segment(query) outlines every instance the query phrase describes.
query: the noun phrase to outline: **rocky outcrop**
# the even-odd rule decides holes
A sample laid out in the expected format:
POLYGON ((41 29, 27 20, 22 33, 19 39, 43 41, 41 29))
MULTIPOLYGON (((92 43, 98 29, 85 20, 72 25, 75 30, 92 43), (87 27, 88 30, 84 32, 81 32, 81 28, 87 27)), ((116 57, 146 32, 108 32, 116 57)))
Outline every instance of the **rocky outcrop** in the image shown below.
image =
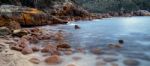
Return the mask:
POLYGON ((74 4, 70 2, 66 2, 64 3, 51 6, 54 7, 50 10, 45 10, 49 13, 46 13, 42 11, 35 8, 25 7, 21 6, 7 5, 1 5, 0 8, 0 26, 6 26, 13 29, 19 29, 21 24, 21 26, 37 26, 41 25, 58 24, 63 24, 68 22, 69 21, 81 19, 85 19, 89 18, 90 14, 85 10, 79 7, 78 7, 74 4), (15 24, 16 26, 13 25, 15 24))

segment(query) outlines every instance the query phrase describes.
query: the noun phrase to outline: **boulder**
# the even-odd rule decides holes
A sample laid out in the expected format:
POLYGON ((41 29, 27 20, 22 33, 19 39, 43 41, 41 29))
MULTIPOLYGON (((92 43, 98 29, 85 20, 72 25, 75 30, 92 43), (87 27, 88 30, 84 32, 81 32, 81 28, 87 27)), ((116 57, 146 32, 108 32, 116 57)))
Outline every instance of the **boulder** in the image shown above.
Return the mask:
POLYGON ((33 46, 32 49, 35 53, 36 52, 40 50, 40 48, 36 46, 33 46))
POLYGON ((61 57, 57 55, 53 55, 45 59, 45 62, 48 64, 58 64, 62 62, 61 58, 59 58, 61 57))
POLYGON ((41 51, 42 52, 51 52, 56 51, 56 50, 55 46, 54 46, 50 44, 46 45, 41 51))
POLYGON ((60 49, 65 49, 63 50, 67 49, 66 50, 71 48, 72 47, 68 44, 61 44, 57 45, 57 47, 58 51, 60 49))
POLYGON ((77 25, 75 25, 74 27, 75 29, 79 29, 81 28, 77 25))
POLYGON ((23 38, 20 38, 20 40, 18 42, 19 47, 26 48, 24 47, 28 47, 30 42, 25 38, 21 37, 23 38))
POLYGON ((32 48, 26 47, 24 48, 23 48, 21 52, 23 53, 21 54, 25 54, 24 55, 33 53, 33 52, 32 48))
POLYGON ((124 40, 118 40, 119 45, 120 44, 124 44, 124 40))

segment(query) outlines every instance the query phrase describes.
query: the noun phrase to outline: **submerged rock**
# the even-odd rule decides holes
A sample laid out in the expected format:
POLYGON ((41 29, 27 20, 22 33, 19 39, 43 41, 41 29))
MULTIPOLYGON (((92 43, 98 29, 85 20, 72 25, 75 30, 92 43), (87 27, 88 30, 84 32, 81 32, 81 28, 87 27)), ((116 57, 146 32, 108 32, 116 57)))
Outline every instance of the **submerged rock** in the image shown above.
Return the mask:
POLYGON ((124 46, 121 44, 109 44, 108 47, 111 48, 122 48, 124 46))
POLYGON ((100 51, 103 51, 99 48, 94 48, 90 50, 92 51, 91 52, 94 54, 101 54, 102 52, 100 51))
POLYGON ((127 59, 123 61, 124 64, 128 66, 139 66, 140 62, 134 59, 127 59))
POLYGON ((75 25, 74 27, 75 29, 79 29, 81 28, 77 25, 75 25))
POLYGON ((41 51, 42 52, 46 52, 55 51, 56 48, 54 48, 56 47, 50 44, 46 45, 41 51))
POLYGON ((57 55, 53 55, 45 59, 45 62, 48 64, 58 64, 62 62, 61 58, 59 58, 61 57, 57 55))
POLYGON ((104 58, 102 59, 106 62, 113 62, 118 61, 118 59, 114 57, 106 57, 108 58, 104 58))

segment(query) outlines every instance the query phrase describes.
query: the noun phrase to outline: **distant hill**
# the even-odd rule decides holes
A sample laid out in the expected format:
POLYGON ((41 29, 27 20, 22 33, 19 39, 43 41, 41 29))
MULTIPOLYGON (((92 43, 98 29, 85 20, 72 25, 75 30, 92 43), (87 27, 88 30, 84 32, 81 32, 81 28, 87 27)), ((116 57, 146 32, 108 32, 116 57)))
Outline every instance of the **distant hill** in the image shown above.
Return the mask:
POLYGON ((52 8, 54 4, 59 4, 66 1, 71 1, 78 5, 79 6, 80 6, 86 9, 91 12, 97 12, 99 13, 104 12, 108 12, 113 11, 115 12, 123 10, 128 11, 144 10, 146 10, 150 11, 150 0, 0 0, 0 4, 10 4, 23 6, 34 7, 41 9, 47 9, 52 8))
POLYGON ((103 12, 116 11, 114 12, 122 10, 129 11, 142 10, 146 10, 150 11, 150 0, 74 0, 75 2, 83 7, 88 10, 92 12, 103 12))

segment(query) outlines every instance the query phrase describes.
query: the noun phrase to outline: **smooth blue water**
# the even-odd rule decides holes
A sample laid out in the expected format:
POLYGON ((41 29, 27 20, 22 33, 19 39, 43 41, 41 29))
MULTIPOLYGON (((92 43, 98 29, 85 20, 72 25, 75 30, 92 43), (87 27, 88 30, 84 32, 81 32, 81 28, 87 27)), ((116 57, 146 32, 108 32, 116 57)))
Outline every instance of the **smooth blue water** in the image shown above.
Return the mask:
MULTIPOLYGON (((146 66, 150 65, 150 26, 150 17, 114 17, 112 18, 98 19, 90 21, 81 21, 68 23, 67 25, 61 25, 53 26, 59 30, 62 30, 66 32, 65 37, 67 42, 69 42, 73 48, 77 48, 79 47, 84 48, 87 50, 89 50, 93 48, 102 48, 103 52, 104 52, 104 56, 99 56, 102 57, 109 55, 109 53, 107 54, 109 51, 117 55, 113 57, 118 57, 119 60, 115 62, 121 66, 127 66, 122 64, 124 59, 129 58, 135 59, 139 61, 140 61, 140 65, 137 66, 146 66), (120 38, 121 39, 125 41, 125 42, 122 48, 115 49, 111 49, 107 46, 111 43, 112 44, 117 44, 117 42, 120 38), (82 28, 80 29, 74 29, 74 25, 78 25, 82 28)), ((81 61, 75 63, 77 64, 77 66, 90 66, 91 66, 90 63, 90 61, 89 64, 85 64, 83 63, 91 60, 94 60, 91 63, 96 63, 94 62, 98 61, 93 59, 95 59, 92 54, 89 53, 82 56, 85 57, 84 61, 81 62, 81 61), (78 65, 77 63, 79 63, 78 65)), ((75 61, 70 61, 70 60, 66 62, 68 63, 69 62, 75 62, 75 61)), ((68 59, 68 56, 66 56, 65 59, 68 59)), ((79 55, 80 57, 80 54, 76 54, 74 55, 79 55)), ((93 65, 92 66, 96 66, 94 65, 93 65)), ((111 56, 113 56, 112 54, 111 56)))
POLYGON ((108 18, 99 20, 87 21, 80 21, 68 24, 69 25, 60 25, 58 28, 68 32, 71 34, 67 35, 67 39, 73 46, 82 45, 86 47, 90 47, 100 45, 106 45, 110 43, 114 43, 117 42, 118 39, 122 39, 125 40, 126 45, 130 45, 131 46, 135 44, 137 45, 148 46, 146 47, 150 46, 150 17, 116 17, 112 18, 108 18), (74 24, 78 25, 82 28, 78 30, 76 30, 74 28, 74 24))
POLYGON ((113 43, 117 43, 117 40, 121 39, 125 41, 124 48, 122 48, 122 51, 141 51, 145 52, 146 51, 150 51, 150 17, 113 17, 115 18, 110 18, 100 19, 89 21, 81 21, 70 23, 66 25, 61 25, 57 26, 58 28, 70 33, 66 35, 67 40, 71 43, 70 44, 75 47, 83 47, 87 48, 98 47, 107 47, 108 44, 113 43), (82 29, 75 30, 74 27, 75 24, 80 26, 81 28, 82 29))

